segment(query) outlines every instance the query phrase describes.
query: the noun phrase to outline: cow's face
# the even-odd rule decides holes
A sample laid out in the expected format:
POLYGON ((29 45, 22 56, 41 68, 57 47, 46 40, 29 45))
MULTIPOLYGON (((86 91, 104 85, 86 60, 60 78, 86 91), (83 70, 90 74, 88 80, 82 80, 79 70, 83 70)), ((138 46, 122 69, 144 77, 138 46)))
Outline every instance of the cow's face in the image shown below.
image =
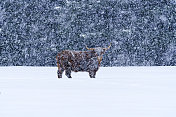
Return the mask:
POLYGON ((99 62, 101 62, 101 61, 103 57, 103 55, 107 49, 108 50, 111 46, 111 43, 110 46, 107 48, 103 48, 99 47, 95 48, 89 48, 86 46, 87 49, 93 51, 97 57, 99 62))
POLYGON ((101 56, 105 53, 106 49, 100 47, 94 48, 93 52, 94 51, 96 55, 97 56, 101 56))

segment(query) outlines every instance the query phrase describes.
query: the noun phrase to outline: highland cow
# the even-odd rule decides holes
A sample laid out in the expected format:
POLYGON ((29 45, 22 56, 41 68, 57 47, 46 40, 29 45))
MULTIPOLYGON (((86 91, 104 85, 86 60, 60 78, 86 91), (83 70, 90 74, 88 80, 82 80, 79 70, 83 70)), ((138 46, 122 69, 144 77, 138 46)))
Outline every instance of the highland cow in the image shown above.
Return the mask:
POLYGON ((95 78, 96 73, 98 70, 100 66, 103 56, 104 52, 109 49, 111 45, 107 48, 103 48, 99 47, 95 48, 88 48, 87 46, 85 47, 89 50, 87 51, 78 51, 68 50, 64 50, 61 52, 59 52, 56 58, 57 60, 57 65, 58 69, 57 74, 58 74, 58 78, 62 78, 62 74, 65 70, 65 74, 68 78, 72 78, 71 75, 71 71, 77 72, 80 71, 85 71, 89 73, 90 78, 95 78))

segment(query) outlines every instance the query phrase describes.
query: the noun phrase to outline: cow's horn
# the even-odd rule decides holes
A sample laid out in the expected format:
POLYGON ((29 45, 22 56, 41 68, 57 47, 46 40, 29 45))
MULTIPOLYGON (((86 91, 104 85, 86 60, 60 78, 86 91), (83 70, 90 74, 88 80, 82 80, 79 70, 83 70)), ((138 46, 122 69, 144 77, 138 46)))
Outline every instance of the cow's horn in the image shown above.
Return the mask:
POLYGON ((86 49, 89 50, 94 50, 94 48, 88 48, 86 44, 86 49))
POLYGON ((111 47, 111 43, 107 48, 103 48, 106 50, 107 50, 111 47))

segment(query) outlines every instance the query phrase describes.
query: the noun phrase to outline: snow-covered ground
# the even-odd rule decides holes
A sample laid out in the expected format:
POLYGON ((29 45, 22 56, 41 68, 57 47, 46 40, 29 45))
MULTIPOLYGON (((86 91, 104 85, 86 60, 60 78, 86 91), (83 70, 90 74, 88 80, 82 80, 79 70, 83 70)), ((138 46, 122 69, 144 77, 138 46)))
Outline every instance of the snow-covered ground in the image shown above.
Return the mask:
POLYGON ((57 79, 57 73, 56 75, 57 67, 0 67, 0 117, 176 117, 176 67, 124 67, 100 68, 95 79, 90 79, 88 73, 80 72, 76 73, 72 73, 72 79, 68 79, 64 74, 62 79, 57 79))

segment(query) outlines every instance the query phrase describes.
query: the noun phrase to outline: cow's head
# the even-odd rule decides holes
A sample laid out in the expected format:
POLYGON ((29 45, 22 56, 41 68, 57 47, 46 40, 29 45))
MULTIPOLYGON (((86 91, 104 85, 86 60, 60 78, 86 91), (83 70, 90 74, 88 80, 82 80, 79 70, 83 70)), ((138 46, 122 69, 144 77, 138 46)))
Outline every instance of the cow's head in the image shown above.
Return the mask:
POLYGON ((97 47, 95 48, 89 48, 86 46, 87 49, 94 52, 97 57, 98 57, 98 60, 100 63, 103 57, 103 55, 107 49, 108 50, 111 46, 111 44, 106 48, 97 47))

